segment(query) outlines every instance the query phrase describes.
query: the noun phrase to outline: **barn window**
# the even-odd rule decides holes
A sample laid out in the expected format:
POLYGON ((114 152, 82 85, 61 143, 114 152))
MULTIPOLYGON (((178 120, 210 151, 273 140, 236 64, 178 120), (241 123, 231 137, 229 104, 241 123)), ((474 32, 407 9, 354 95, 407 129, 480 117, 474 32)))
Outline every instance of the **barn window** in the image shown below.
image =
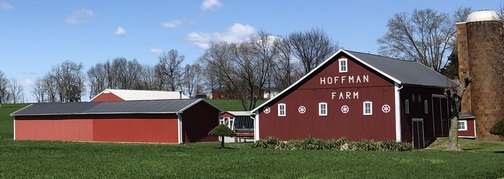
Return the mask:
POLYGON ((467 121, 465 120, 459 120, 458 123, 458 131, 467 131, 467 121))
POLYGON ((342 73, 346 72, 348 71, 347 60, 346 58, 343 58, 339 59, 339 72, 342 73))
POLYGON ((410 113, 409 106, 409 101, 407 98, 404 103, 405 111, 406 114, 409 114, 410 113))
POLYGON ((327 116, 328 110, 327 112, 328 107, 327 109, 327 103, 326 103, 322 102, 324 103, 319 103, 319 116, 327 116))
POLYGON ((286 105, 287 104, 282 103, 278 104, 278 116, 286 116, 286 105))
POLYGON ((365 101, 363 104, 363 115, 372 115, 372 102, 370 101, 365 101))
POLYGON ((424 103, 424 113, 427 114, 429 113, 428 102, 428 100, 425 100, 424 103))

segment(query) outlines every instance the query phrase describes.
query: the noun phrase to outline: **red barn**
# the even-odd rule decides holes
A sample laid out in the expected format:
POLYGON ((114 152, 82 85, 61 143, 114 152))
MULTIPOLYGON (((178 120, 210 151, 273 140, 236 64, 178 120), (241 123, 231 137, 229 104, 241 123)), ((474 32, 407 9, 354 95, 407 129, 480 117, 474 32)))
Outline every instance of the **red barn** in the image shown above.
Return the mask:
POLYGON ((412 142, 416 148, 422 148, 440 136, 447 136, 449 127, 448 112, 448 103, 443 91, 454 84, 451 80, 427 67, 414 61, 405 61, 372 54, 340 50, 302 78, 273 98, 254 109, 255 117, 255 140, 263 139, 272 136, 285 140, 305 138, 311 136, 324 139, 329 139, 345 137, 351 140, 391 140, 412 142))
POLYGON ((189 97, 184 95, 180 92, 172 91, 162 91, 142 90, 138 90, 116 89, 106 89, 91 99, 90 98, 90 102, 95 102, 118 101, 122 101, 145 100, 154 100, 177 99, 189 99, 189 97))
POLYGON ((175 100, 134 101, 79 103, 58 103, 34 104, 15 112, 10 115, 14 117, 14 140, 52 140, 75 141, 133 142, 176 143, 211 141, 217 141, 216 137, 208 136, 209 131, 218 125, 220 110, 201 99, 179 99, 175 100))

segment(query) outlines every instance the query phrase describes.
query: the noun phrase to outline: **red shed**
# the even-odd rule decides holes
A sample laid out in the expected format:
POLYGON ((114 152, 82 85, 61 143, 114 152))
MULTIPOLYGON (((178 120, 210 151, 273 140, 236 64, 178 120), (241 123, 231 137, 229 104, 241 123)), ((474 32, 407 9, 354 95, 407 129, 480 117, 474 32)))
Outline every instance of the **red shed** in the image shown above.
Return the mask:
POLYGON ((305 138, 311 136, 324 139, 330 139, 344 137, 353 140, 390 140, 411 142, 416 148, 422 148, 439 136, 448 136, 448 104, 443 90, 453 85, 451 80, 429 68, 414 61, 405 61, 372 54, 340 50, 292 85, 273 98, 254 109, 255 117, 255 140, 263 139, 272 136, 284 140, 305 138))
POLYGON ((15 112, 10 115, 14 117, 14 140, 52 140, 77 141, 134 142, 177 143, 212 141, 217 141, 216 137, 207 136, 209 131, 218 125, 220 110, 202 99, 180 99, 174 100, 128 101, 115 102, 71 103, 58 103, 34 104, 15 112))

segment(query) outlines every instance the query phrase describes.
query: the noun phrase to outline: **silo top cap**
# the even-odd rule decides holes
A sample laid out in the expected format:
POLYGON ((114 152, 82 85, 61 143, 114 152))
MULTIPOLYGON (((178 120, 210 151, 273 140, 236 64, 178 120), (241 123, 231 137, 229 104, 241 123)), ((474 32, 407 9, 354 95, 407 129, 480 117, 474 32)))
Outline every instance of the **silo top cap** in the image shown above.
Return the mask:
POLYGON ((468 15, 466 22, 470 22, 487 21, 495 21, 502 20, 502 19, 498 13, 494 11, 486 9, 484 10, 479 10, 475 11, 468 15))

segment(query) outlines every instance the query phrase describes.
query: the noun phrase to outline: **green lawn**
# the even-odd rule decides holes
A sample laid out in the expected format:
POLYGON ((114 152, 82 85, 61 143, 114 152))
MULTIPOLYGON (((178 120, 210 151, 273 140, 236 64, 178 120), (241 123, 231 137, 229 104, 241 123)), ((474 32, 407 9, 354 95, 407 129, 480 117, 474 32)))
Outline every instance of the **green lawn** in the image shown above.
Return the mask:
POLYGON ((20 109, 30 104, 2 104, 0 107, 0 139, 4 138, 11 139, 12 139, 13 135, 13 121, 11 117, 10 116, 11 113, 20 109))
POLYGON ((0 110, 1 137, 0 142, 0 178, 493 178, 504 177, 504 143, 467 140, 460 140, 461 147, 467 150, 460 152, 444 152, 443 141, 428 149, 416 150, 409 152, 376 152, 354 151, 332 151, 328 150, 314 151, 291 151, 256 149, 250 148, 250 144, 226 144, 227 149, 218 149, 219 143, 200 143, 179 145, 134 144, 116 143, 92 143, 36 141, 12 141, 12 120, 8 114, 23 105, 9 106, 4 104, 0 110))

